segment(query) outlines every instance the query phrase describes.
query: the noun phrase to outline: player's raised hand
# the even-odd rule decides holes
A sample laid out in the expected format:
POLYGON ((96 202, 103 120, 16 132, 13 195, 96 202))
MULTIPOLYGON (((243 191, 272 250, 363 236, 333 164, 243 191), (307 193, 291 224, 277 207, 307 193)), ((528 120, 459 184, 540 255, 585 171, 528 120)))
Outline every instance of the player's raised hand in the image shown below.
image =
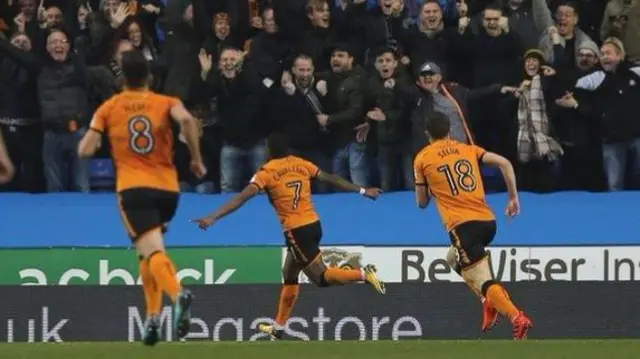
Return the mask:
POLYGON ((519 199, 517 198, 512 198, 510 199, 509 199, 505 213, 508 217, 514 217, 520 213, 520 208, 519 199))
POLYGON ((365 197, 374 200, 376 200, 383 192, 381 189, 377 188, 366 188, 362 194, 365 197))
POLYGON ((203 231, 207 230, 207 228, 211 226, 215 223, 215 219, 212 217, 208 216, 202 218, 189 220, 189 222, 197 224, 199 228, 203 230, 203 231))

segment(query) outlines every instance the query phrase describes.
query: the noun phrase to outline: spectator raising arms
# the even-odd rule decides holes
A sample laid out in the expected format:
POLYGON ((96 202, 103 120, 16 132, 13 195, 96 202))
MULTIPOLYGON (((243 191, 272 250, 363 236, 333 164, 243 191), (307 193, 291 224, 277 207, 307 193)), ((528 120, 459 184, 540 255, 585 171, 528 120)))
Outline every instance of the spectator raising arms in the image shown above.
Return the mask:
POLYGON ((111 94, 108 90, 111 86, 100 72, 93 71, 86 66, 82 54, 71 53, 71 47, 67 33, 61 30, 52 30, 46 38, 47 59, 40 59, 31 53, 20 50, 7 41, 0 38, 0 54, 8 57, 37 75, 38 98, 42 116, 42 123, 45 130, 43 148, 43 152, 47 190, 51 192, 72 190, 84 192, 89 192, 89 163, 77 157, 76 149, 80 140, 86 131, 91 117, 88 89, 91 81, 98 88, 104 90, 99 96, 106 100, 111 94))

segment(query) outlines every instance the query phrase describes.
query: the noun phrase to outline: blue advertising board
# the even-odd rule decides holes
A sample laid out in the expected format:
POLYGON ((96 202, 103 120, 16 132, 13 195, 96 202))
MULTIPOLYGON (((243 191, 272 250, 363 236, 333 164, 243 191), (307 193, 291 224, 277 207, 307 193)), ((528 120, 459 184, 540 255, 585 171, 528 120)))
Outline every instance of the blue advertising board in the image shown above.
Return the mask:
MULTIPOLYGON (((640 192, 598 193, 567 192, 543 195, 521 193, 522 213, 517 218, 507 219, 502 215, 507 201, 506 194, 489 195, 489 203, 498 215, 498 234, 493 244, 510 246, 597 245, 631 245, 640 243, 639 231, 640 223, 640 192)), ((111 246, 122 247, 131 245, 120 219, 115 194, 1 194, 0 199, 0 247, 111 246)), ((414 246, 448 245, 449 240, 433 203, 425 210, 417 209, 413 192, 384 194, 378 201, 370 201, 356 194, 316 195, 314 200, 322 220, 324 234, 323 243, 327 245, 414 246)), ((232 195, 209 195, 183 194, 177 214, 170 226, 166 241, 168 246, 230 246, 283 245, 283 235, 278 219, 264 195, 257 198, 204 233, 188 220, 206 215, 230 199, 232 195)))

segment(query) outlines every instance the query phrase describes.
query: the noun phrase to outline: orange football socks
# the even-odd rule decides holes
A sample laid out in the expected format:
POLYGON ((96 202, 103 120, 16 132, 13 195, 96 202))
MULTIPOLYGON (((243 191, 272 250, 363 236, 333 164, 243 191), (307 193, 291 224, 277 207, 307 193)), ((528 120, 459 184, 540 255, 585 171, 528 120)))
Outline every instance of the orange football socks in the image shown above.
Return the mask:
POLYGON ((149 264, 149 268, 158 287, 170 297, 173 303, 175 302, 182 288, 180 283, 177 278, 175 266, 169 257, 163 252, 157 252, 148 258, 149 264))
POLYGON ((283 327, 290 316, 297 300, 299 294, 300 286, 299 284, 284 284, 282 288, 279 301, 278 310, 276 317, 276 324, 283 327))
POLYGON ((486 293, 486 297, 493 306, 502 314, 506 316, 511 319, 519 313, 518 308, 514 305, 509 296, 509 295, 502 285, 497 283, 493 283, 487 290, 486 293))
POLYGON ((140 275, 142 280, 144 296, 145 297, 146 309, 148 315, 159 315, 161 310, 162 302, 162 293, 158 287, 150 270, 149 263, 147 259, 141 259, 139 265, 140 275))

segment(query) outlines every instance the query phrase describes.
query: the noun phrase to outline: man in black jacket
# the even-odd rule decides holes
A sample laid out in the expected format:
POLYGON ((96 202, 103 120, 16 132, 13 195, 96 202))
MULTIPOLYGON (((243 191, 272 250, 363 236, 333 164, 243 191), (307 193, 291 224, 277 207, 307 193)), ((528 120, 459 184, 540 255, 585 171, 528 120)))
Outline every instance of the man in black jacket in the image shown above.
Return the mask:
POLYGON ((355 128, 365 122, 364 93, 364 87, 366 83, 366 71, 354 64, 354 58, 348 45, 341 44, 334 48, 331 58, 332 71, 323 74, 326 80, 318 84, 323 103, 324 113, 317 115, 318 124, 329 131, 330 150, 332 154, 332 172, 337 174, 344 178, 350 178, 352 182, 364 188, 368 185, 368 174, 369 168, 366 153, 366 142, 357 141, 355 128))
POLYGON ((261 112, 262 99, 266 91, 263 85, 250 67, 245 65, 242 60, 243 54, 239 49, 231 48, 222 49, 218 70, 210 71, 211 63, 207 64, 209 68, 203 67, 202 76, 205 80, 205 91, 210 98, 217 97, 220 124, 223 134, 223 144, 220 157, 221 187, 222 192, 238 192, 243 186, 245 174, 250 173, 243 170, 247 164, 251 173, 255 173, 266 160, 266 147, 265 138, 270 125, 261 112))
POLYGON ((106 78, 98 70, 85 66, 83 54, 73 55, 67 34, 60 30, 52 30, 46 39, 47 59, 41 60, 33 54, 19 50, 5 40, 0 39, 0 52, 26 68, 37 76, 38 96, 43 126, 45 131, 43 149, 45 175, 48 192, 71 191, 89 192, 89 162, 78 157, 76 149, 80 140, 86 133, 92 110, 89 103, 90 84, 95 85, 103 100, 110 96, 111 84, 104 83, 106 78))
MULTIPOLYGON (((323 106, 320 100, 321 96, 317 86, 319 82, 314 78, 314 66, 313 61, 309 56, 299 55, 295 60, 292 69, 292 74, 284 73, 281 79, 281 85, 274 97, 273 105, 271 106, 272 114, 277 126, 286 135, 293 154, 312 162, 321 168, 329 168, 328 156, 326 152, 327 131, 318 124, 317 115, 323 113, 323 106)), ((328 187, 319 182, 314 184, 315 192, 325 192, 328 187)))
POLYGON ((376 137, 372 140, 376 143, 378 166, 380 173, 381 188, 385 191, 413 189, 414 180, 413 173, 413 156, 409 139, 411 126, 406 104, 397 88, 407 85, 394 86, 396 82, 408 83, 408 79, 404 76, 398 74, 398 62, 395 52, 390 48, 384 47, 375 52, 375 66, 377 73, 369 78, 367 89, 368 91, 367 106, 368 110, 366 118, 373 124, 376 137))
MULTIPOLYGON (((603 138, 603 144, 602 149, 605 173, 609 191, 622 191, 625 187, 627 157, 631 155, 633 164, 636 171, 640 166, 640 122, 637 118, 640 108, 640 67, 631 65, 624 61, 625 55, 625 50, 621 41, 616 38, 608 38, 601 47, 601 60, 602 70, 594 72, 579 79, 576 84, 576 88, 594 92, 596 112, 601 113, 602 123, 601 131, 603 138)), ((582 106, 579 101, 576 106, 582 106)))
POLYGON ((555 101, 559 107, 551 120, 555 134, 563 147, 564 153, 561 159, 563 190, 578 190, 601 191, 606 188, 603 170, 601 141, 600 120, 598 115, 589 104, 594 103, 593 94, 585 93, 580 93, 581 102, 579 106, 573 92, 574 86, 579 79, 597 70, 599 57, 599 48, 595 43, 588 41, 577 49, 576 68, 563 71, 555 75, 559 78, 559 89, 563 96, 555 101))

